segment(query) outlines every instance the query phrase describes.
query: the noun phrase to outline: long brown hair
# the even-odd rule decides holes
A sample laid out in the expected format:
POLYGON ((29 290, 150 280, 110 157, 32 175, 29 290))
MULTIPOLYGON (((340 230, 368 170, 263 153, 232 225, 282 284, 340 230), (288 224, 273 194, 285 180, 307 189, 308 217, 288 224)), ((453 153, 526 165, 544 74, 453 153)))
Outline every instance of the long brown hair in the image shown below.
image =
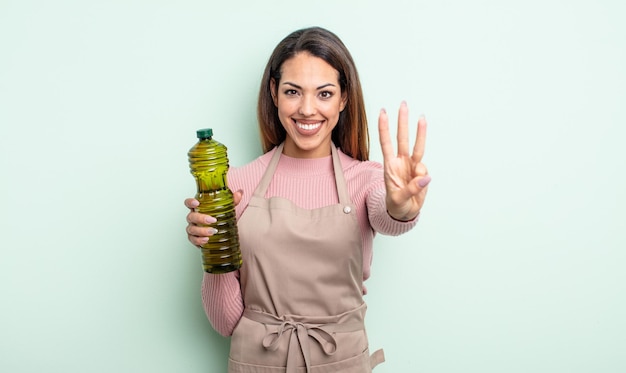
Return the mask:
POLYGON ((339 72, 339 82, 342 94, 346 94, 347 100, 346 106, 340 114, 337 125, 333 131, 332 140, 343 152, 358 160, 369 160, 369 138, 367 121, 361 85, 355 64, 350 53, 344 44, 334 33, 319 27, 312 27, 299 30, 292 33, 283 39, 275 48, 266 66, 261 83, 257 109, 257 114, 261 137, 263 151, 267 152, 284 141, 286 137, 286 132, 280 122, 277 109, 272 98, 270 83, 273 78, 277 87, 281 77, 281 70, 283 63, 300 52, 307 52, 314 56, 322 59, 339 72))

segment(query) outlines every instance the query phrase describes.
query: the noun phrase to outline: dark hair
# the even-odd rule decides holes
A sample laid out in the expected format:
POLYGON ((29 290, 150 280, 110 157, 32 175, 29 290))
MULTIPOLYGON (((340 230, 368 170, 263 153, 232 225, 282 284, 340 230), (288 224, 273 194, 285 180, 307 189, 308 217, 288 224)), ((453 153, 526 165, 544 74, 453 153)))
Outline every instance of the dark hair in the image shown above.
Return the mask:
POLYGON ((356 67, 351 55, 345 45, 334 33, 319 27, 312 27, 299 30, 292 33, 283 39, 275 48, 266 66, 261 83, 258 101, 257 114, 260 130, 263 151, 267 152, 284 141, 286 137, 286 132, 279 120, 277 108, 272 98, 271 81, 275 80, 277 87, 281 77, 281 69, 284 62, 301 52, 305 52, 322 59, 339 72, 339 82, 342 94, 347 96, 346 106, 340 114, 337 125, 333 131, 332 140, 343 152, 358 160, 367 160, 369 156, 369 138, 367 121, 362 90, 356 67))

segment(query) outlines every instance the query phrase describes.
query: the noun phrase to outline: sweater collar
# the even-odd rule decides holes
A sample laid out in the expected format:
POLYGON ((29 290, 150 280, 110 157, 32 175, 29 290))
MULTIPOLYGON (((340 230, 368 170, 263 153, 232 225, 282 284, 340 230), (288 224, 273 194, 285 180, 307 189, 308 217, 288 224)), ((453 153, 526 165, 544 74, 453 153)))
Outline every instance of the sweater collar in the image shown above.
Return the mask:
MULTIPOLYGON (((319 158, 297 158, 286 156, 285 154, 281 154, 276 172, 282 174, 288 174, 297 177, 317 177, 323 175, 334 174, 333 168, 332 157, 331 155, 319 158)), ((342 152, 339 147, 337 150, 342 165, 342 169, 346 170, 355 160, 342 152)), ((265 163, 268 164, 277 148, 276 147, 264 155, 265 163)))

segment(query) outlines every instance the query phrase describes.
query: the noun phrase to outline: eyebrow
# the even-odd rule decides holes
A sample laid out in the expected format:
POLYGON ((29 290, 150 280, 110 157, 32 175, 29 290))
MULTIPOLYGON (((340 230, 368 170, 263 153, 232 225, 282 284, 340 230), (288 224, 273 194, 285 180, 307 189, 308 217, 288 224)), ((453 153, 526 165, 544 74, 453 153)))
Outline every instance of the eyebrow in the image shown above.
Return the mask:
MULTIPOLYGON (((336 85, 331 83, 326 83, 316 88, 316 90, 319 90, 330 86, 331 87, 336 87, 336 85)), ((283 85, 288 85, 298 89, 302 89, 302 87, 294 83, 290 82, 284 82, 283 85)))

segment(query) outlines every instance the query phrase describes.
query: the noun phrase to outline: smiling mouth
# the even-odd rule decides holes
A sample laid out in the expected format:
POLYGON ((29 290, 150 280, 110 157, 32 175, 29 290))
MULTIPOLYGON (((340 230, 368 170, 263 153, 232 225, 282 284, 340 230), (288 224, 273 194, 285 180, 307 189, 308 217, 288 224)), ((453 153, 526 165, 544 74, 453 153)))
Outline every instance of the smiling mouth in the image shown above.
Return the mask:
POLYGON ((305 123, 298 121, 296 121, 296 125, 298 128, 306 131, 310 131, 318 129, 322 124, 322 121, 318 122, 310 123, 305 123))

